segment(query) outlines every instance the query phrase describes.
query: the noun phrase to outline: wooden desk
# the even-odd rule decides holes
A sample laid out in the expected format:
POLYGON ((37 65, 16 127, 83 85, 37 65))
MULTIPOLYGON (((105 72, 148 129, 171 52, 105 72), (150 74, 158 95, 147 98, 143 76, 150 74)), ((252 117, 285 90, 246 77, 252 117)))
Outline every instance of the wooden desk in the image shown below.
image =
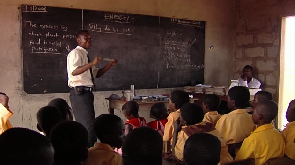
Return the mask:
MULTIPOLYGON (((107 98, 105 99, 109 101, 109 112, 110 114, 114 114, 114 109, 116 109, 122 111, 122 106, 127 102, 125 101, 118 100, 114 100, 107 98)), ((156 101, 148 102, 144 102, 140 100, 133 100, 136 101, 139 105, 139 111, 150 111, 151 108, 153 104, 160 102, 164 102, 167 107, 168 107, 168 101, 156 101)))

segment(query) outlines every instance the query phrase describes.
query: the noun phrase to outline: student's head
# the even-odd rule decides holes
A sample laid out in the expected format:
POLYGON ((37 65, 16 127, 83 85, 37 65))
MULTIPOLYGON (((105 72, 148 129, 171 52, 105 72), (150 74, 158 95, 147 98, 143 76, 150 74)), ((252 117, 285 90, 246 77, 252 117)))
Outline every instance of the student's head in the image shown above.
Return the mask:
POLYGON ((134 101, 129 101, 125 103, 122 107, 122 112, 127 119, 131 119, 132 118, 140 116, 138 115, 139 107, 138 103, 134 101))
POLYGON ((264 124, 268 124, 272 122, 272 120, 274 120, 278 113, 278 106, 274 101, 268 100, 262 100, 264 101, 260 101, 254 109, 252 116, 252 119, 254 123, 255 124, 259 125, 259 126, 264 124))
POLYGON ((252 73, 253 69, 250 65, 246 65, 243 69, 243 75, 247 76, 247 78, 252 78, 252 73))
POLYGON ((258 103, 259 101, 264 100, 273 100, 273 96, 270 92, 266 91, 258 91, 254 96, 254 100, 252 102, 252 107, 255 108, 255 107, 258 103))
POLYGON ((293 101, 290 101, 288 108, 286 112, 286 118, 288 122, 290 122, 295 121, 295 100, 291 100, 293 101))
POLYGON ((201 107, 195 104, 191 103, 185 103, 180 109, 180 122, 184 125, 193 125, 199 123, 203 120, 204 116, 204 113, 201 107))
POLYGON ((37 126, 38 130, 44 133, 45 133, 46 136, 49 136, 51 130, 54 126, 60 122, 65 120, 64 116, 58 108, 50 106, 44 106, 46 107, 42 107, 37 113, 37 122, 38 120, 37 126))
POLYGON ((151 107, 150 116, 152 118, 157 119, 155 120, 160 120, 168 117, 168 111, 166 106, 165 103, 161 102, 160 103, 156 103, 151 107))
POLYGON ((190 99, 188 94, 184 91, 178 90, 174 90, 171 94, 169 100, 169 111, 172 112, 178 109, 180 109, 180 108, 183 104, 188 103, 190 99))
POLYGON ((219 97, 220 96, 218 96, 215 94, 206 94, 202 102, 202 106, 203 110, 205 113, 209 111, 215 111, 219 108, 221 101, 219 97))
POLYGON ((66 120, 73 121, 73 115, 71 107, 70 107, 66 101, 67 100, 65 100, 61 98, 56 98, 52 100, 51 100, 48 105, 48 106, 52 106, 57 108, 60 109, 61 113, 62 113, 66 120))
POLYGON ((0 92, 0 102, 5 108, 9 109, 9 104, 8 106, 9 102, 9 97, 4 93, 0 92))
POLYGON ((50 135, 50 139, 54 148, 55 152, 55 165, 69 164, 73 163, 81 162, 87 159, 88 155, 88 133, 85 127, 80 124, 80 123, 73 121, 63 121, 55 126, 52 130, 51 134, 50 135))
POLYGON ((198 133, 190 136, 186 141, 184 147, 184 151, 183 158, 186 165, 216 165, 220 162, 221 143, 219 139, 217 137, 207 133, 198 133))
POLYGON ((121 148, 123 142, 123 138, 122 136, 124 132, 124 127, 123 122, 120 117, 110 114, 103 114, 97 117, 96 116, 94 127, 95 132, 98 139, 103 143, 109 144, 111 147, 120 148, 121 148))
POLYGON ((0 137, 0 164, 3 165, 52 165, 54 161, 54 150, 48 138, 47 138, 39 133, 29 129, 25 128, 11 128, 4 132, 0 137))
POLYGON ((146 127, 141 127, 136 129, 135 129, 126 136, 124 143, 122 147, 123 156, 123 165, 161 165, 162 163, 162 149, 163 143, 161 135, 156 131, 150 128, 146 127))
POLYGON ((77 34, 77 44, 82 47, 86 49, 90 48, 91 44, 91 38, 90 33, 86 30, 80 30, 77 34))
POLYGON ((236 86, 231 88, 230 89, 228 92, 228 107, 230 110, 241 109, 245 108, 249 102, 250 98, 250 94, 248 88, 246 87, 240 86, 236 86))

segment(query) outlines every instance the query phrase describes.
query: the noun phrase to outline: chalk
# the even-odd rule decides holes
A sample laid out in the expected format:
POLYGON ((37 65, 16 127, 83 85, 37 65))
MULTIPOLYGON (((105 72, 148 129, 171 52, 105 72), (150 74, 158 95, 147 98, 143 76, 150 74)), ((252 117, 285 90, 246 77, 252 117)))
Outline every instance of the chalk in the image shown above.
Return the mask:
POLYGON ((113 61, 115 59, 107 58, 103 58, 103 61, 113 61))
POLYGON ((195 41, 196 43, 196 39, 190 44, 191 47, 194 43, 195 41))

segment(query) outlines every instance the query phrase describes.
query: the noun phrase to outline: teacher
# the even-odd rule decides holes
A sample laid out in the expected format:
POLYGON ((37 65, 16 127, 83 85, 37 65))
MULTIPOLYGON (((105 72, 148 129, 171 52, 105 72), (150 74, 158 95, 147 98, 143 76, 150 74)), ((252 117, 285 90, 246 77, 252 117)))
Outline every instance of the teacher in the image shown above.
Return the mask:
POLYGON ((97 71, 96 75, 92 74, 93 69, 98 69, 94 67, 103 60, 103 57, 97 55, 91 62, 87 51, 91 46, 91 38, 90 33, 86 30, 82 30, 77 33, 76 39, 78 46, 69 53, 67 57, 68 86, 71 88, 70 93, 70 100, 74 115, 76 121, 82 124, 88 131, 88 146, 91 147, 97 140, 95 133, 93 128, 95 119, 94 102, 94 96, 92 92, 94 88, 94 77, 98 78, 108 71, 112 66, 116 65, 118 61, 117 59, 113 59, 105 66, 97 71))

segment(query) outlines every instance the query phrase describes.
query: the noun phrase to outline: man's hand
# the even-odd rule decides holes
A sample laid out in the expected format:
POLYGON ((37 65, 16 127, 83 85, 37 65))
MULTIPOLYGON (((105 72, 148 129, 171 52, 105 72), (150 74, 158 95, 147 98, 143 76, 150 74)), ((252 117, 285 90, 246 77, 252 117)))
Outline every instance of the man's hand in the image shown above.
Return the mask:
POLYGON ((103 60, 103 58, 99 56, 96 56, 92 62, 93 66, 94 66, 103 60))
POLYGON ((247 81, 247 76, 248 75, 244 74, 240 77, 245 81, 247 81))
POLYGON ((118 62, 118 60, 117 59, 113 59, 110 63, 111 63, 111 66, 113 66, 117 64, 118 62))

